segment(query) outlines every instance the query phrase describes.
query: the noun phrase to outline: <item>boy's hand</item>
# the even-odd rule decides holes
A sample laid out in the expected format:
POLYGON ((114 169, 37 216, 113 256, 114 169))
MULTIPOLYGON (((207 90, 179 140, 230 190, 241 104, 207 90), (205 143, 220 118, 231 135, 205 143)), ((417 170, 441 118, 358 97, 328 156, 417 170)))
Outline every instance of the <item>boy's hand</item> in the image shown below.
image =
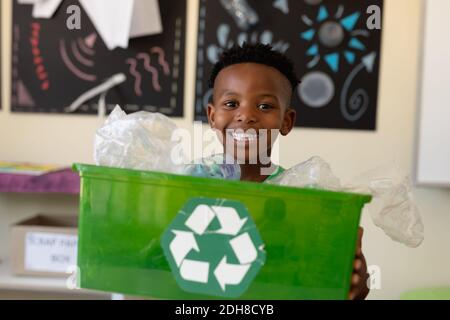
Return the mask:
POLYGON ((367 281, 369 278, 367 271, 367 267, 365 259, 361 249, 362 244, 363 228, 359 227, 358 240, 355 258, 353 266, 353 271, 351 281, 351 286, 349 296, 349 300, 361 300, 365 299, 369 292, 367 285, 367 281))

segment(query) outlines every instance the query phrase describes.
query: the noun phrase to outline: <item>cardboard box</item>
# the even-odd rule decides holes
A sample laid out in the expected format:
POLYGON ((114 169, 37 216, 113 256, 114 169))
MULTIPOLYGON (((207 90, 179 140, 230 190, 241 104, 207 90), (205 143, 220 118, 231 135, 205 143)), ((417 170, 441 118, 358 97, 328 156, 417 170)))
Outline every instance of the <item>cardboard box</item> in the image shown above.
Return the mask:
POLYGON ((15 275, 49 276, 62 277, 67 277, 68 272, 77 265, 78 220, 78 216, 58 216, 40 214, 36 216, 18 223, 12 226, 11 239, 12 246, 11 250, 12 270, 15 275))

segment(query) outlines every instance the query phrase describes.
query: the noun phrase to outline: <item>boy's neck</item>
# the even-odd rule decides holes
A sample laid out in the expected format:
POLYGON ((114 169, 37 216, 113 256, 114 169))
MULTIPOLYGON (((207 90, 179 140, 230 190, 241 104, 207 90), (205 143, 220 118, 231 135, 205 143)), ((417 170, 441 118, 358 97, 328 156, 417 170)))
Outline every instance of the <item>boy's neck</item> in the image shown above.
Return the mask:
POLYGON ((241 181, 263 182, 264 181, 275 171, 276 167, 272 165, 271 161, 269 164, 264 165, 259 163, 257 164, 240 164, 241 174, 241 181))

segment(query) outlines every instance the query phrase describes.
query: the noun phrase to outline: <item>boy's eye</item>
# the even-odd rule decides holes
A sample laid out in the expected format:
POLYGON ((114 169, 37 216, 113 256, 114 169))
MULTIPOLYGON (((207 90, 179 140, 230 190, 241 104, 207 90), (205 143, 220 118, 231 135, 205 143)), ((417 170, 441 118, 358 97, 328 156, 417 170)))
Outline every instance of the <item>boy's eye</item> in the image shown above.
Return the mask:
POLYGON ((224 103, 225 106, 230 108, 234 108, 237 107, 238 103, 235 101, 228 101, 224 103))
POLYGON ((268 110, 273 108, 272 105, 264 103, 260 104, 258 106, 259 109, 264 110, 268 110))

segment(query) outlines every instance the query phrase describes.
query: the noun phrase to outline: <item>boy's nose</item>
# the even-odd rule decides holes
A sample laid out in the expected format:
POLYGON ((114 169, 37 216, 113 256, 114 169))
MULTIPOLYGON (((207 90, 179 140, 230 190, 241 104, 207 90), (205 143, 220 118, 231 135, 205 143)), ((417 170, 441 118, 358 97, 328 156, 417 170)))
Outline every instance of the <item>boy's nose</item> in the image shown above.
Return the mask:
POLYGON ((238 122, 242 122, 246 124, 249 123, 253 123, 257 122, 257 119, 256 110, 254 110, 254 108, 244 106, 240 106, 242 107, 238 109, 237 119, 238 122))

